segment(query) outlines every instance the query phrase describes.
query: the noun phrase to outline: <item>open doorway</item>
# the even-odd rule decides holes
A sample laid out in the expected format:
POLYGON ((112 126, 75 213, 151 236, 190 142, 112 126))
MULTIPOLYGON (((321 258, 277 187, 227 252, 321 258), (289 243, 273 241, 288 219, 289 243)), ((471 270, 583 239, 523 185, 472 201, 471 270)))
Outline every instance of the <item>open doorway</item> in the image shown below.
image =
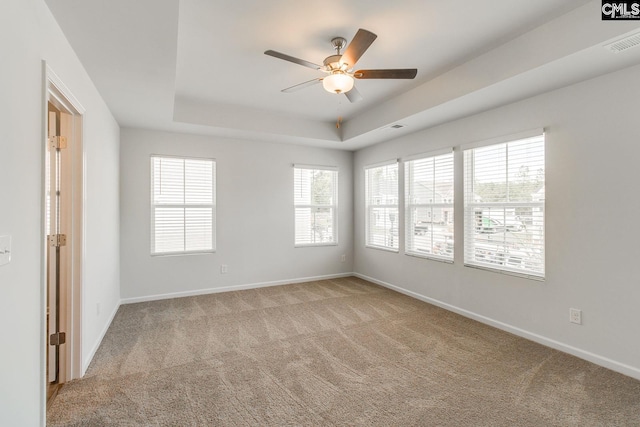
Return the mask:
POLYGON ((81 302, 83 259, 83 210, 84 202, 83 187, 82 115, 84 111, 80 105, 49 67, 44 64, 46 79, 45 138, 43 172, 44 180, 43 223, 44 239, 43 262, 44 348, 43 352, 47 408, 53 400, 62 384, 81 375, 81 302))

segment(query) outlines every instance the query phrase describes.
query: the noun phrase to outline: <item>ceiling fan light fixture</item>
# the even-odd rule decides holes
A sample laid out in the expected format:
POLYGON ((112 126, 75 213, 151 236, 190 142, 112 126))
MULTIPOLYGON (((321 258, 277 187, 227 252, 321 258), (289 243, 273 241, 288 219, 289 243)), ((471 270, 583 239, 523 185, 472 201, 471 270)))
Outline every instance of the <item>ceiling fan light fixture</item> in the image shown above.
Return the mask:
POLYGON ((354 79, 350 75, 340 72, 336 72, 327 76, 322 80, 324 89, 328 92, 338 94, 345 93, 349 91, 353 88, 354 84, 354 79))

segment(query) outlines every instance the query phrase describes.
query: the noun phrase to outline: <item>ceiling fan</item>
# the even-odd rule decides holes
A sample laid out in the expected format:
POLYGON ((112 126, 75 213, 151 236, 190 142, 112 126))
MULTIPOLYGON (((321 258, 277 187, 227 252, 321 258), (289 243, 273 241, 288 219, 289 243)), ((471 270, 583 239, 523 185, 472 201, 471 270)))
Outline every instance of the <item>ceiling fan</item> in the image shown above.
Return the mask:
POLYGON ((324 59, 322 66, 314 63, 271 50, 266 50, 264 54, 288 61, 324 72, 327 76, 318 78, 283 89, 282 92, 290 93, 313 85, 322 82, 324 89, 331 93, 344 94, 353 104, 363 98, 354 85, 356 79, 414 79, 417 73, 417 69, 394 69, 354 70, 355 64, 378 36, 367 30, 359 29, 350 44, 346 47, 346 39, 342 37, 335 37, 330 41, 337 53, 324 59))

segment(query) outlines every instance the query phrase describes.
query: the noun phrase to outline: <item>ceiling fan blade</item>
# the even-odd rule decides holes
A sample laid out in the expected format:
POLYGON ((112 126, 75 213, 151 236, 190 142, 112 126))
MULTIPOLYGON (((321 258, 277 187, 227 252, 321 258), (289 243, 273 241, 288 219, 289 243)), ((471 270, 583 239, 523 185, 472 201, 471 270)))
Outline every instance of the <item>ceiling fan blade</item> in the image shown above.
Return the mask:
POLYGON ((341 57, 340 62, 348 64, 349 68, 353 67, 355 64, 377 37, 377 35, 367 30, 359 29, 341 57))
POLYGON ((300 65, 318 70, 322 68, 320 65, 316 64, 297 58, 278 52, 271 50, 266 50, 264 54, 295 63, 300 65))
POLYGON ((318 83, 322 81, 322 78, 318 78, 312 80, 301 83, 281 90, 281 92, 288 93, 294 92, 299 90, 313 85, 318 83))
POLYGON ((345 93, 345 95, 351 103, 355 103, 362 100, 363 98, 359 91, 357 90, 355 86, 351 89, 351 90, 345 93))
POLYGON ((378 70, 359 70, 354 72, 353 76, 358 79, 414 79, 417 73, 417 69, 380 69, 378 70))

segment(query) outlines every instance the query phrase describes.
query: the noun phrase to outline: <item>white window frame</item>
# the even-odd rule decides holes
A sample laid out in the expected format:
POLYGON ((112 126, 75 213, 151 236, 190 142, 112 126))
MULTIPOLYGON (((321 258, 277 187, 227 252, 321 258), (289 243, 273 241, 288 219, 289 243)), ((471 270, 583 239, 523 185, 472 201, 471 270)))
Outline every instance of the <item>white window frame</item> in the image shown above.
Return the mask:
MULTIPOLYGON (((216 160, 211 158, 203 158, 167 155, 158 155, 154 154, 150 156, 150 251, 152 256, 186 255, 214 253, 216 250, 216 214, 216 160), (180 203, 174 204, 160 203, 156 203, 155 199, 154 159, 170 159, 189 160, 206 161, 211 162, 212 166, 212 198, 211 203, 203 204, 194 204, 180 203), (212 221, 211 228, 212 232, 211 241, 211 248, 194 250, 161 251, 157 251, 155 245, 156 213, 156 208, 176 208, 180 209, 197 208, 210 208, 212 211, 212 221)), ((186 230, 184 236, 186 248, 186 230)), ((183 225, 186 229, 186 220, 183 225)))
MULTIPOLYGON (((399 253, 399 232, 400 228, 399 205, 399 192, 400 178, 399 163, 397 159, 364 167, 365 177, 365 211, 366 216, 365 221, 365 246, 369 248, 378 249, 399 253), (397 172, 397 181, 395 189, 395 196, 391 194, 391 199, 395 199, 395 203, 373 203, 374 195, 369 193, 372 191, 371 186, 372 175, 377 170, 382 170, 389 167, 394 167, 397 172), (374 211, 381 208, 394 215, 395 220, 391 221, 391 226, 388 234, 384 232, 384 239, 387 243, 383 245, 373 243, 371 239, 373 231, 372 227, 377 225, 370 223, 374 215, 374 211), (396 235, 393 234, 394 224, 395 222, 396 235)), ((386 223, 386 218, 381 222, 386 223)))
POLYGON ((440 150, 409 157, 403 160, 405 175, 404 185, 405 189, 405 255, 413 256, 450 263, 454 263, 454 236, 453 232, 454 222, 454 201, 455 195, 454 180, 455 176, 454 169, 454 158, 453 149, 440 150), (436 162, 443 159, 449 162, 450 174, 447 178, 451 186, 451 197, 437 203, 432 196, 427 202, 415 203, 416 186, 420 184, 414 180, 414 172, 418 162, 428 161, 433 163, 433 180, 434 186, 433 193, 436 194, 436 188, 440 182, 436 177, 439 171, 436 162), (413 212, 419 209, 429 209, 431 221, 425 222, 425 232, 431 239, 431 247, 434 247, 433 227, 441 226, 433 222, 434 210, 438 209, 450 211, 451 221, 451 235, 446 237, 445 241, 441 242, 442 253, 431 253, 420 251, 416 246, 416 236, 421 235, 414 226, 413 212))
MULTIPOLYGON (((296 170, 324 171, 331 172, 332 181, 332 189, 333 193, 331 198, 332 204, 308 204, 296 203, 294 193, 294 247, 307 247, 330 246, 338 246, 338 196, 339 172, 337 167, 333 166, 308 165, 304 164, 294 164, 293 167, 294 176, 293 180, 294 188, 294 192, 296 191, 297 181, 297 177, 296 170), (299 241, 299 234, 297 228, 297 211, 308 208, 311 212, 326 209, 331 209, 331 242, 305 242, 299 241)), ((311 195, 312 190, 310 187, 308 190, 311 195)), ((310 199, 313 200, 312 194, 310 199)))
MULTIPOLYGON (((545 264, 545 246, 546 242, 545 233, 545 201, 517 202, 483 202, 479 200, 472 200, 474 195, 473 180, 474 173, 473 169, 475 149, 494 145, 507 144, 504 159, 505 165, 507 165, 509 144, 520 143, 524 140, 529 139, 542 144, 543 156, 543 163, 546 156, 544 129, 535 129, 517 134, 474 143, 462 147, 463 151, 464 183, 464 266, 478 268, 541 281, 545 280, 546 271, 545 264), (541 214, 540 223, 535 225, 539 231, 538 242, 527 249, 531 251, 540 250, 538 255, 541 266, 541 271, 535 271, 531 269, 511 267, 508 259, 510 256, 509 249, 505 247, 504 251, 494 254, 497 259, 490 262, 484 262, 477 259, 476 252, 476 231, 477 221, 476 214, 477 210, 489 210, 493 208, 499 210, 523 208, 537 209, 541 214), (505 257, 504 264, 496 262, 505 257)), ((498 246, 506 243, 497 241, 498 246)), ((506 220, 503 227, 507 227, 506 220)), ((508 176, 506 182, 510 182, 508 176)))

